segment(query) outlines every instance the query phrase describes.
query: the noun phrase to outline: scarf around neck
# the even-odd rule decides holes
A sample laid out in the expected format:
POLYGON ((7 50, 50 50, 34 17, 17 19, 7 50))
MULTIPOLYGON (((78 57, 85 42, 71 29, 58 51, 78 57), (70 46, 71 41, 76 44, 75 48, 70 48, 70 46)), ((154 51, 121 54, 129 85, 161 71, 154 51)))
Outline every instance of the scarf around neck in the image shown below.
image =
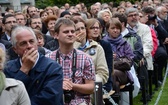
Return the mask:
POLYGON ((122 35, 120 35, 116 38, 115 39, 111 38, 108 34, 106 37, 103 38, 108 41, 109 42, 110 42, 112 49, 113 52, 116 52, 117 50, 117 46, 123 42, 122 35))
POLYGON ((0 73, 0 96, 5 87, 5 83, 6 79, 5 81, 6 78, 3 72, 1 70, 0 73))

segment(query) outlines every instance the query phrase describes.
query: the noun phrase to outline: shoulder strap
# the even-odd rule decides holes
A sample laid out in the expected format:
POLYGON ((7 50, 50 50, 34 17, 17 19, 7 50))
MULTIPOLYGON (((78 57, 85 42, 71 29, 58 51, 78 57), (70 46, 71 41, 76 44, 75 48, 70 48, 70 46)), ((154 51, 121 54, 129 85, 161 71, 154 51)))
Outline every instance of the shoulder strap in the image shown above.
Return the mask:
MULTIPOLYGON (((77 57, 77 53, 75 49, 73 50, 73 54, 72 67, 72 73, 73 71, 72 78, 71 76, 73 83, 75 80, 74 79, 75 75, 77 68, 76 70, 77 57)), ((58 51, 56 53, 56 60, 60 65, 60 55, 58 51)))

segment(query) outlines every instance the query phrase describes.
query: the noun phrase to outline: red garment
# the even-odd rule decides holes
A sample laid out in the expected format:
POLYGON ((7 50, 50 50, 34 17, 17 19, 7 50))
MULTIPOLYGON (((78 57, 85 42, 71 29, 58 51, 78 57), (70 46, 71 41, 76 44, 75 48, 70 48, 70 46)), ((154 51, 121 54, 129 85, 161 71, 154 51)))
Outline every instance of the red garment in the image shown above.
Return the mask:
POLYGON ((151 53, 152 55, 153 58, 155 54, 158 47, 158 40, 155 32, 154 29, 150 28, 152 36, 153 44, 153 49, 151 53))

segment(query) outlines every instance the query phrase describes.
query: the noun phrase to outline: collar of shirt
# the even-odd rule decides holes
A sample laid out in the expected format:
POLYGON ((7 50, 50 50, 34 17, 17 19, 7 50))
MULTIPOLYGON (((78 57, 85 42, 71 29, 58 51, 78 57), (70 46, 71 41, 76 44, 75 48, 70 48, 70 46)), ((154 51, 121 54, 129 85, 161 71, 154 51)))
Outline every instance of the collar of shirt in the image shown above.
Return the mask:
POLYGON ((125 30, 121 32, 122 37, 123 37, 129 33, 128 29, 126 27, 125 30))
POLYGON ((64 54, 59 51, 61 50, 58 50, 59 53, 61 58, 65 60, 68 58, 68 59, 72 59, 73 54, 73 50, 68 53, 69 54, 64 54))
POLYGON ((8 41, 10 41, 11 37, 5 32, 6 36, 8 41))
POLYGON ((85 47, 86 49, 89 45, 89 41, 88 39, 84 46, 80 46, 78 49, 83 51, 84 49, 85 51, 85 47))
POLYGON ((157 20, 162 21, 164 21, 162 19, 157 16, 157 20))
POLYGON ((50 36, 50 32, 49 31, 45 34, 49 36, 50 36))
POLYGON ((133 27, 132 27, 128 24, 127 23, 127 27, 133 29, 136 33, 138 29, 138 23, 133 27))
MULTIPOLYGON (((38 52, 38 56, 35 62, 35 63, 32 68, 33 69, 37 63, 39 59, 39 54, 38 52)), ((20 57, 20 63, 22 67, 22 62, 20 57)))

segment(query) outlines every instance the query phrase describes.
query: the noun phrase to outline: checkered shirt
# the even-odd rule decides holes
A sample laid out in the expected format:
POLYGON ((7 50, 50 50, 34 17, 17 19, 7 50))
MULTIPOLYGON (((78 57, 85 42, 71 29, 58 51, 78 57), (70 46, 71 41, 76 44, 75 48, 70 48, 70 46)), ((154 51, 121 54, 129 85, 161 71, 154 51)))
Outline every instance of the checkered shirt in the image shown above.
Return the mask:
MULTIPOLYGON (((92 60, 88 55, 83 52, 76 49, 75 48, 77 55, 76 67, 77 71, 75 72, 74 83, 79 84, 84 84, 84 79, 89 80, 95 80, 95 71, 94 64, 92 60)), ((64 77, 68 79, 72 77, 73 73, 74 72, 70 69, 72 69, 73 53, 73 49, 70 53, 66 54, 62 54, 59 49, 55 51, 54 51, 51 53, 45 56, 50 58, 52 58, 50 59, 56 60, 56 54, 58 50, 60 56, 59 59, 60 59, 59 62, 63 69, 64 77)), ((72 101, 68 104, 66 105, 77 105, 83 102, 90 103, 91 99, 90 101, 90 95, 85 95, 78 92, 76 92, 75 97, 75 99, 71 100, 72 101)))

